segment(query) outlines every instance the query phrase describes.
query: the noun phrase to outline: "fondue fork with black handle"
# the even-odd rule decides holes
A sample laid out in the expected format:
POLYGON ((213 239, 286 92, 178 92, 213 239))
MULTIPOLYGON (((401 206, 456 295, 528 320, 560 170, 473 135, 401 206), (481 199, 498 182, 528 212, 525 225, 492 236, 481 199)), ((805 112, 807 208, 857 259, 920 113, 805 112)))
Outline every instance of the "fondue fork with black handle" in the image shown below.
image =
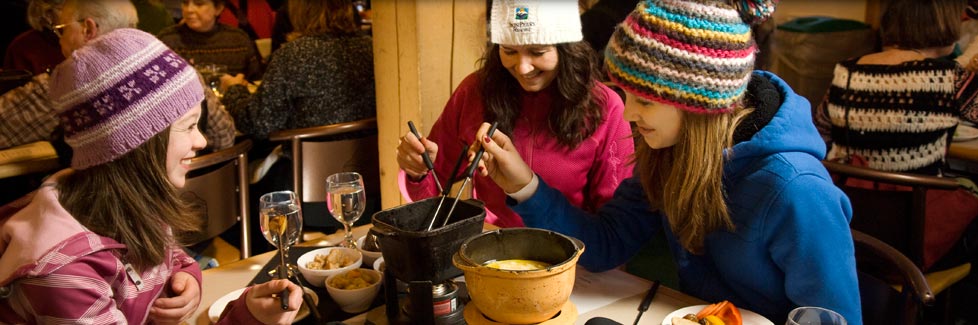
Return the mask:
POLYGON ((441 198, 435 209, 435 212, 432 216, 428 226, 426 230, 431 231, 438 218, 439 213, 446 197, 450 194, 451 184, 454 184, 456 180, 456 176, 462 163, 467 156, 468 144, 462 142, 460 154, 453 168, 445 188, 440 192, 441 198))
MULTIPOLYGON (((461 186, 456 193, 453 203, 441 226, 443 227, 447 224, 458 202, 461 193, 473 176, 475 170, 485 151, 484 147, 481 147, 476 153, 474 157, 464 174, 465 178, 461 186)), ((492 137, 498 126, 498 122, 493 122, 487 133, 487 137, 492 137)))

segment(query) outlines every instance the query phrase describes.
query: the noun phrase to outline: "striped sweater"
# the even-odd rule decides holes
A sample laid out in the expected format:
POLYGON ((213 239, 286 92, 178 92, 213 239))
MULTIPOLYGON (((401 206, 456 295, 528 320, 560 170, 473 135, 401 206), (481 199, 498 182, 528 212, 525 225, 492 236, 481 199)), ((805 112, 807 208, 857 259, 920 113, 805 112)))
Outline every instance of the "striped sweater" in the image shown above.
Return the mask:
POLYGON ((960 118, 971 121, 978 120, 975 99, 978 83, 971 82, 973 75, 966 72, 952 60, 928 59, 892 65, 857 64, 859 57, 841 62, 836 65, 832 82, 825 102, 820 110, 823 121, 828 120, 822 131, 831 136, 831 148, 827 158, 831 159, 857 155, 865 159, 869 167, 880 170, 910 172, 926 174, 940 174, 947 148, 960 118))

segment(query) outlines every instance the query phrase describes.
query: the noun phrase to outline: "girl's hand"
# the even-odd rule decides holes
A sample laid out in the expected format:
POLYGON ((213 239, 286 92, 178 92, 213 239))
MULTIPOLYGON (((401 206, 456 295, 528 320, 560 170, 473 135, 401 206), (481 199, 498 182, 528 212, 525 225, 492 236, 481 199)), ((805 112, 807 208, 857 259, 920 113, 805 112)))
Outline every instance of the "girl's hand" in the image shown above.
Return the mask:
POLYGON ((509 137, 502 132, 497 130, 490 139, 486 135, 490 127, 490 123, 483 123, 477 132, 476 137, 478 145, 470 147, 469 156, 471 160, 480 147, 485 149, 478 171, 480 175, 489 177, 502 189, 507 193, 515 193, 531 182, 534 173, 521 157, 509 137))
POLYGON ((424 177, 427 173, 427 167, 424 162, 421 155, 427 151, 433 163, 436 158, 438 150, 438 145, 426 138, 419 139, 410 132, 407 132, 400 140, 397 150, 397 161, 401 169, 404 170, 408 177, 416 181, 424 177))
POLYGON ((254 285, 245 298, 248 311, 258 320, 264 324, 292 324, 299 309, 303 303, 302 297, 303 293, 299 286, 287 280, 277 279, 262 284, 254 285), (280 299, 277 295, 287 288, 289 291, 289 309, 284 311, 281 307, 281 303, 280 299))
POLYGON ((171 291, 177 296, 156 299, 151 307, 149 318, 157 324, 178 324, 190 317, 193 312, 198 308, 201 297, 199 285, 194 277, 188 273, 184 272, 177 272, 172 275, 169 285, 171 291))

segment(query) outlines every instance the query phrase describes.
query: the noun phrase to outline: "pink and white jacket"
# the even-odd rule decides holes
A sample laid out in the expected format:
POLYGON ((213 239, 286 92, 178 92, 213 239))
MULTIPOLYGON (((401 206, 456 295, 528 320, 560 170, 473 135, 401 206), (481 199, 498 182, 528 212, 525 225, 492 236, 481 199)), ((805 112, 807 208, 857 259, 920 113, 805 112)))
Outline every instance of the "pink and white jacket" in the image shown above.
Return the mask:
MULTIPOLYGON (((623 104, 619 96, 603 84, 595 82, 595 93, 603 109, 604 119, 591 136, 575 147, 569 149, 560 145, 547 126, 555 89, 553 85, 539 92, 520 91, 522 112, 515 124, 512 134, 508 134, 523 159, 538 176, 549 185, 563 193, 574 206, 590 211, 595 211, 613 196, 614 191, 622 181, 633 174, 629 161, 635 150, 629 123, 623 119, 623 104)), ((453 93, 442 113, 431 129, 428 139, 437 143, 439 150, 434 162, 436 172, 442 182, 446 182, 462 149, 462 144, 473 144, 475 133, 484 121, 484 103, 481 92, 481 81, 476 72, 466 77, 453 93)), ((506 194, 490 179, 476 175, 472 181, 473 197, 483 201, 487 211, 486 222, 502 227, 524 227, 523 219, 506 205, 506 194)), ((418 182, 407 180, 401 170, 402 194, 413 201, 438 195, 436 187, 430 176, 418 182)))
MULTIPOLYGON (((157 298, 166 297, 171 276, 177 272, 188 272, 201 284, 201 272, 196 262, 179 247, 172 248, 164 263, 138 273, 126 273, 127 263, 121 259, 127 247, 110 238, 101 236, 85 228, 60 205, 55 184, 49 180, 34 193, 0 208, 0 324, 37 324, 60 323, 109 324, 147 324, 150 307, 157 298)), ((236 311, 225 317, 228 323, 256 322, 245 306, 243 299, 239 299, 231 309, 236 311)))

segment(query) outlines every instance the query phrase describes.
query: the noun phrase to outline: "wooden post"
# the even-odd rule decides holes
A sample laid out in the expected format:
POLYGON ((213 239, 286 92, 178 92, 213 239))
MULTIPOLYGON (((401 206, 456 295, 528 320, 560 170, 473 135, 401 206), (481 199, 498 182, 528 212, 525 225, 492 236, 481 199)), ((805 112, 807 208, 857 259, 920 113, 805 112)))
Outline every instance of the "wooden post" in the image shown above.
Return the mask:
POLYGON ((373 2, 374 69, 377 93, 377 111, 382 204, 385 209, 405 203, 397 186, 398 166, 396 160, 396 150, 400 137, 408 132, 407 121, 412 120, 423 134, 427 134, 441 112, 452 91, 464 77, 475 70, 486 45, 486 6, 484 0, 458 0, 436 1, 387 0, 373 2))

